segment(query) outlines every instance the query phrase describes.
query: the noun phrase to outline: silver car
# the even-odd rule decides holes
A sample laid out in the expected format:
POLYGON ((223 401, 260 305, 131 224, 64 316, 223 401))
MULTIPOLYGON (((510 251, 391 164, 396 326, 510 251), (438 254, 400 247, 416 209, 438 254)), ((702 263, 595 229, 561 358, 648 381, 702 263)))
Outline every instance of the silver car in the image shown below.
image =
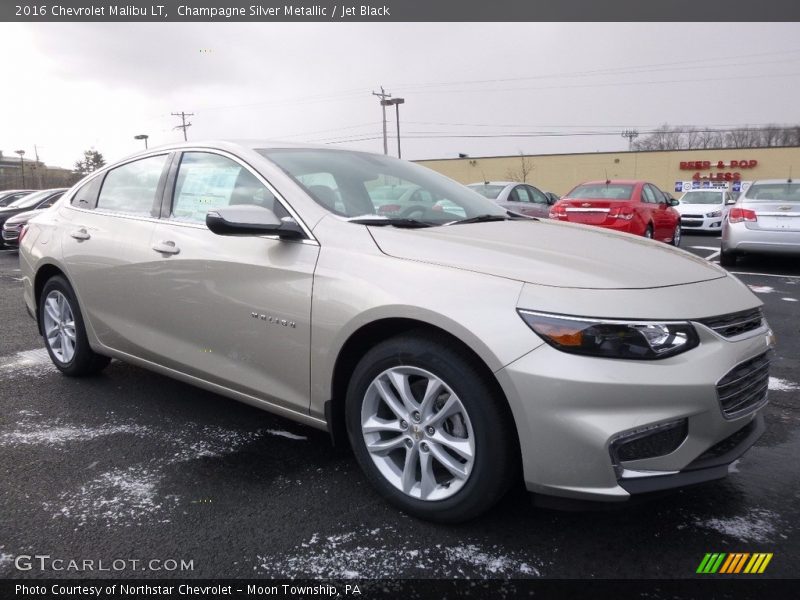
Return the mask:
POLYGON ((530 217, 549 218, 550 207, 557 199, 553 200, 550 196, 531 185, 525 183, 506 181, 486 181, 488 182, 468 184, 467 187, 507 209, 530 217))
POLYGON ((759 301, 741 282, 716 265, 656 242, 585 226, 519 218, 453 181, 420 166, 384 156, 279 143, 184 143, 152 149, 97 171, 70 190, 59 205, 30 221, 19 242, 25 303, 37 322, 54 365, 67 376, 96 374, 115 357, 329 432, 337 444, 350 445, 368 480, 390 501, 410 514, 441 522, 458 522, 485 512, 520 478, 537 494, 592 500, 623 501, 635 494, 720 478, 762 432, 772 338, 759 301), (449 208, 422 207, 413 216, 389 217, 378 212, 385 185, 416 185, 449 208))
POLYGON ((777 254, 796 255, 800 254, 800 184, 789 179, 757 180, 741 195, 730 209, 723 222, 720 262, 724 266, 734 266, 739 256, 743 254, 777 254))

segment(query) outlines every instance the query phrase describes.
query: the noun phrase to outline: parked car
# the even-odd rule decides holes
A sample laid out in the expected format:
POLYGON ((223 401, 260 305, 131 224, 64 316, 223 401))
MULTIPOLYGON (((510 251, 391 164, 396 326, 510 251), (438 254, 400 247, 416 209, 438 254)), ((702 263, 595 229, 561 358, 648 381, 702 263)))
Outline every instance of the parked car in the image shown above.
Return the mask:
POLYGON ((0 193, 0 208, 7 206, 17 200, 31 193, 35 190, 6 190, 1 192, 0 193))
POLYGON ((743 254, 776 254, 795 255, 800 254, 800 183, 787 179, 757 180, 740 196, 728 212, 723 222, 720 262, 724 266, 734 266, 739 256, 743 254))
POLYGON ((672 244, 676 247, 680 245, 681 231, 679 214, 667 200, 662 191, 654 185, 645 181, 629 180, 588 181, 575 187, 551 208, 550 218, 570 222, 592 225, 654 239, 672 244))
POLYGON ((469 184, 468 187, 501 206, 516 213, 534 217, 548 218, 551 201, 546 194, 532 185, 516 182, 491 181, 489 182, 469 184))
POLYGON ((698 189, 685 192, 675 207, 681 216, 681 228, 703 231, 717 232, 721 231, 722 222, 729 206, 735 202, 730 192, 724 189, 698 189))
MULTIPOLYGON (((50 207, 61 197, 67 188, 56 188, 36 192, 23 196, 4 208, 0 208, 0 231, 6 220, 21 213, 37 209, 50 207)), ((0 248, 4 245, 0 236, 0 248)))
POLYGON ((548 199, 548 203, 552 205, 556 203, 560 198, 558 195, 554 193, 549 191, 544 191, 546 192, 543 192, 548 199))
POLYGON ((0 234, 3 243, 8 247, 14 247, 18 246, 18 240, 20 232, 30 219, 42 213, 46 208, 24 212, 8 218, 2 226, 0 234))
POLYGON ((372 486, 409 514, 441 522, 463 521, 489 509, 520 476, 532 492, 579 499, 621 501, 633 495, 718 478, 762 433, 772 336, 757 296, 724 269, 655 242, 612 231, 519 217, 451 180, 421 166, 385 156, 338 149, 264 143, 191 142, 150 149, 95 172, 76 186, 53 208, 30 220, 19 241, 25 305, 35 318, 54 366, 68 377, 99 372, 114 357, 330 432, 336 443, 349 444, 372 486), (379 215, 367 185, 401 179, 463 210, 428 210, 415 219, 379 215), (339 191, 340 206, 302 182, 325 180, 339 191))

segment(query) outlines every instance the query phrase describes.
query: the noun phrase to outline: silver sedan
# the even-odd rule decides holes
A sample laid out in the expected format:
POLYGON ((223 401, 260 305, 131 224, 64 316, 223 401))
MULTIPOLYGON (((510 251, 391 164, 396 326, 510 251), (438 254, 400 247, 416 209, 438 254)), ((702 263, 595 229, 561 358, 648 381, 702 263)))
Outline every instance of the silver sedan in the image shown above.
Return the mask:
POLYGON ((734 266, 738 257, 743 254, 800 254, 800 184, 789 179, 755 181, 746 192, 742 194, 728 212, 723 222, 720 262, 723 266, 734 266))
POLYGON ((457 183, 419 165, 361 152, 273 143, 193 142, 150 149, 93 173, 66 193, 60 204, 31 220, 20 234, 20 259, 25 301, 55 366, 68 377, 99 373, 114 357, 329 432, 337 444, 350 445, 369 482, 388 500, 413 515, 442 522, 464 521, 492 507, 517 480, 537 494, 621 502, 636 494, 717 479, 762 433, 772 337, 757 297, 722 268, 651 240, 580 225, 519 217, 457 183), (387 186, 411 185, 438 202, 395 215, 381 214, 387 186))

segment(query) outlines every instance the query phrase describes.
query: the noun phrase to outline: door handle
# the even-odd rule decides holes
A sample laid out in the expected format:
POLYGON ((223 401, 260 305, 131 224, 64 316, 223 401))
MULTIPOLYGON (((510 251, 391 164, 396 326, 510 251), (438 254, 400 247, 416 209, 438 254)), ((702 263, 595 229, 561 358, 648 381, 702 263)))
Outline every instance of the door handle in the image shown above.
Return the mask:
POLYGON ((152 246, 153 250, 159 253, 166 254, 178 254, 180 250, 176 245, 174 241, 160 241, 152 246))
POLYGON ((79 228, 79 229, 72 231, 70 234, 71 237, 77 240, 86 240, 90 239, 91 235, 90 235, 85 228, 79 228))

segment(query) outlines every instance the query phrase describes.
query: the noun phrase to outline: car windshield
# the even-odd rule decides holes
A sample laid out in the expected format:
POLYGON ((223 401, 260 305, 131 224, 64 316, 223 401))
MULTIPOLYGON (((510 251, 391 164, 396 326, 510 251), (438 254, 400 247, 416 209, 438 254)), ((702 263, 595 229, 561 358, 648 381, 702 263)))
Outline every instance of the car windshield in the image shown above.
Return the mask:
POLYGON ((597 183, 599 184, 586 184, 580 185, 573 189, 566 197, 576 199, 595 199, 618 200, 630 200, 634 187, 632 184, 597 183))
POLYGON ((354 151, 327 149, 280 148, 256 150, 277 165, 303 187, 312 199, 332 213, 348 218, 368 216, 389 219, 410 219, 427 224, 438 225, 484 215, 507 216, 505 210, 462 185, 431 170, 409 162, 389 157, 354 151))
POLYGON ((681 199, 681 204, 722 204, 724 200, 724 194, 719 192, 711 191, 699 191, 697 192, 687 192, 681 199))
POLYGON ((800 183, 793 182, 791 183, 787 182, 783 183, 754 183, 747 191, 745 195, 746 200, 751 201, 769 201, 792 202, 800 202, 800 183))
POLYGON ((10 204, 8 208, 26 208, 33 207, 47 197, 52 193, 50 190, 42 190, 44 191, 35 192, 22 197, 10 204))
POLYGON ((502 191, 506 186, 504 185, 474 184, 473 184, 468 186, 471 189, 477 192, 483 196, 489 199, 495 199, 499 196, 502 191))

